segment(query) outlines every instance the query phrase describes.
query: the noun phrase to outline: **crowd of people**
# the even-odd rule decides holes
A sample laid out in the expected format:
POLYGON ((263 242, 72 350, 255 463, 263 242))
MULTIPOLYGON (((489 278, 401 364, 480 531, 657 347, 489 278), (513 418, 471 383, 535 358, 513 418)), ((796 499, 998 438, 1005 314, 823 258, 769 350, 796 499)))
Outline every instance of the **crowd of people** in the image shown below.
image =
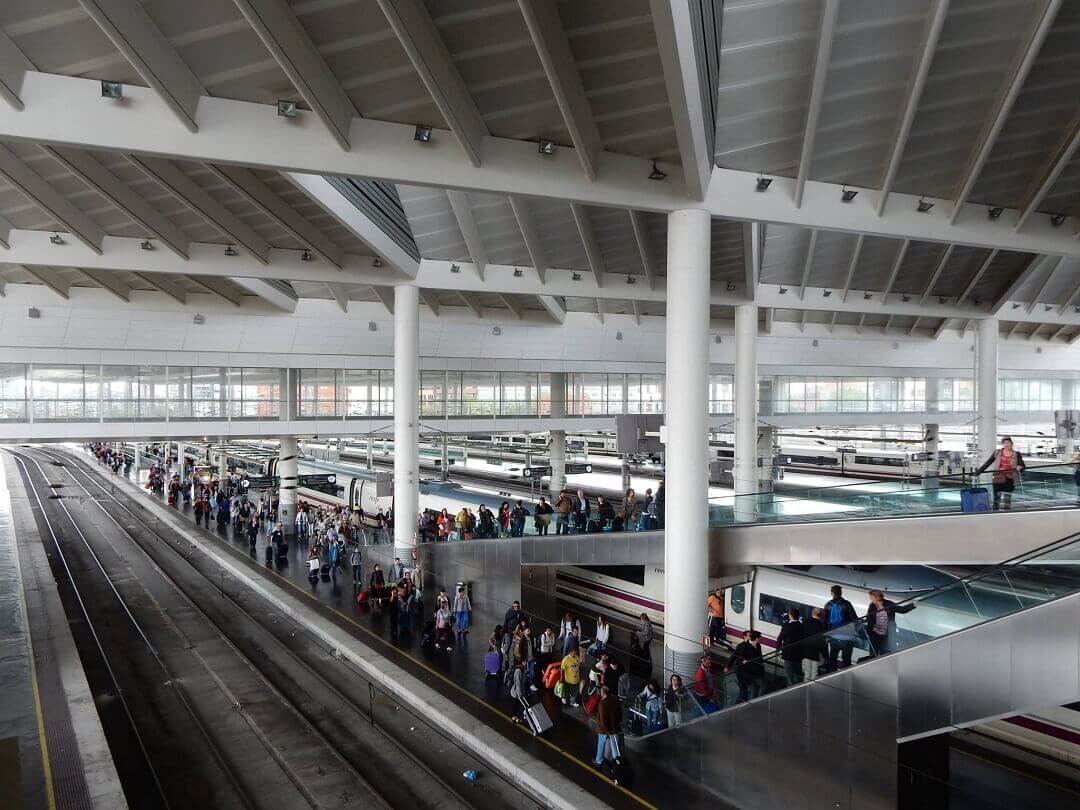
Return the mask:
POLYGON ((429 542, 522 537, 528 531, 531 518, 532 533, 540 536, 615 531, 655 530, 664 528, 665 487, 661 480, 655 493, 650 487, 641 498, 632 488, 625 492, 621 503, 617 505, 603 495, 591 498, 581 488, 574 493, 563 489, 553 501, 542 495, 535 504, 526 504, 521 498, 514 501, 504 500, 495 511, 482 504, 475 510, 463 505, 455 512, 449 509, 426 509, 419 515, 418 536, 421 542, 429 542))

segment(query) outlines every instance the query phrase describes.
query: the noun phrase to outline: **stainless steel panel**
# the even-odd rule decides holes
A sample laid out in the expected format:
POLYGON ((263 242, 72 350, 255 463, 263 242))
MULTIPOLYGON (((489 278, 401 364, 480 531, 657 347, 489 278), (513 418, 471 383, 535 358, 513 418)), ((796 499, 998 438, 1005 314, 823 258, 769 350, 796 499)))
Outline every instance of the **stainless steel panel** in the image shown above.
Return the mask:
POLYGON ((895 656, 899 663, 899 695, 900 703, 896 736, 903 737, 921 733, 927 729, 941 728, 950 725, 952 719, 951 692, 955 687, 951 675, 952 670, 951 645, 946 638, 912 650, 912 654, 900 654, 895 656))
MULTIPOLYGON (((778 760, 774 759, 769 747, 768 712, 767 700, 744 705, 735 711, 735 721, 739 742, 730 752, 723 752, 734 758, 734 780, 733 803, 742 808, 760 808, 764 810, 772 807, 768 783, 773 778, 778 760)), ((705 721, 699 725, 708 726, 710 721, 705 721)))
POLYGON ((1048 707, 1076 701, 1080 677, 1077 649, 1080 645, 1080 594, 1019 613, 1008 620, 1013 626, 1013 645, 1011 649, 1011 685, 1010 708, 1018 710, 1048 707))
POLYGON ((963 725, 1001 713, 1002 707, 1010 705, 1011 681, 1012 675, 1010 663, 1015 623, 1001 622, 997 633, 960 633, 950 638, 951 670, 953 674, 950 684, 952 700, 952 724, 963 725), (978 663, 981 676, 977 683, 971 683, 968 674, 972 662, 978 663))

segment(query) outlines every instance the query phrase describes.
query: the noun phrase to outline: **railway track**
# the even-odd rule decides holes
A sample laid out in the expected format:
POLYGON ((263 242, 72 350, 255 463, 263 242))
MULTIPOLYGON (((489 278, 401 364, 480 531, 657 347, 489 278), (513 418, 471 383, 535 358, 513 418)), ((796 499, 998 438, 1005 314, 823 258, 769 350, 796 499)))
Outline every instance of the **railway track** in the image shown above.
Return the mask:
POLYGON ((58 578, 68 595, 69 619, 84 631, 80 647, 114 753, 124 751, 121 775, 132 807, 315 808, 355 807, 388 808, 535 808, 537 803, 494 775, 470 786, 461 780, 462 769, 476 766, 472 758, 406 712, 266 602, 192 552, 191 546, 128 496, 112 492, 82 461, 48 449, 10 449, 24 478, 36 520, 58 578))

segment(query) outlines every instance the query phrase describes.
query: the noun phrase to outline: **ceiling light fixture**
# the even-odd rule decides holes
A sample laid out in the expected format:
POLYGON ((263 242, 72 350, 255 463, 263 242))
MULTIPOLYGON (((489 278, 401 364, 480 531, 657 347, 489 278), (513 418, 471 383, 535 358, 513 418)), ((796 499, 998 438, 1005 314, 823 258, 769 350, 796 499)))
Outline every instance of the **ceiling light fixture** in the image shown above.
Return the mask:
POLYGON ((726 285, 726 290, 729 292, 736 291, 737 285, 732 281, 728 281, 726 285))
POLYGON ((864 300, 869 300, 873 298, 872 293, 868 292, 864 292, 863 297, 864 300))
POLYGON ((296 102, 288 100, 278 100, 276 104, 278 116, 288 118, 296 118, 298 110, 296 102))
POLYGON ((936 204, 925 200, 925 198, 920 198, 917 204, 917 208, 918 212, 922 213, 926 213, 930 211, 936 204))
POLYGON ((30 307, 28 310, 28 317, 31 319, 40 319, 41 313, 39 309, 35 307, 30 307))
POLYGON ((1044 306, 1044 311, 1049 312, 1053 309, 1053 305, 1048 304, 1044 306))
POLYGON ((718 334, 719 335, 715 335, 714 339, 714 343, 718 344, 722 344, 722 336, 718 334))
POLYGON ((1062 213, 1057 213, 1050 217, 1051 224, 1055 227, 1061 226, 1065 221, 1066 215, 1062 213))
POLYGON ((502 329, 498 326, 494 326, 491 331, 491 335, 498 336, 502 334, 502 329))
POLYGON ((648 176, 649 179, 659 181, 665 180, 668 175, 658 167, 657 162, 653 159, 652 166, 652 170, 648 176))
POLYGON ((380 257, 376 256, 372 263, 372 267, 379 268, 383 267, 383 263, 380 257))
POLYGON ((845 186, 842 190, 842 203, 848 203, 854 200, 859 191, 848 189, 845 186))
POLYGON ((823 290, 823 297, 827 298, 831 296, 832 294, 832 290, 828 289, 824 289, 826 290, 823 290))
POLYGON ((623 334, 621 331, 617 331, 615 338, 618 342, 623 340, 623 334))
POLYGON ((813 339, 812 342, 812 346, 814 347, 818 347, 819 345, 819 340, 817 339, 813 339))
POLYGON ((416 125, 414 133, 414 140, 423 143, 428 143, 431 141, 432 133, 432 127, 425 125, 416 125))
POLYGON ((378 328, 376 322, 374 321, 369 321, 368 328, 369 332, 376 332, 378 328))
POLYGON ((142 250, 147 251, 154 251, 154 246, 150 240, 143 240, 140 246, 142 250))
POLYGON ((519 268, 515 268, 514 272, 513 270, 513 275, 515 278, 519 278, 523 276, 523 271, 519 268))
POLYGON ((626 278, 626 283, 631 285, 635 283, 636 283, 636 278, 632 275, 628 275, 626 278))
POLYGON ((451 264, 450 272, 456 274, 461 272, 461 267, 457 264, 451 264))
POLYGON ((224 255, 231 257, 235 257, 239 254, 231 244, 225 248, 224 255))
POLYGON ((583 278, 581 274, 577 272, 573 272, 571 275, 571 280, 574 281, 579 281, 583 278))
POLYGON ((1014 310, 1018 309, 1022 306, 1020 303, 1015 303, 1015 301, 1010 307, 1014 310))
POLYGON ((310 262, 313 258, 311 252, 307 250, 303 250, 300 257, 301 261, 306 262, 310 262))
POLYGON ((907 294, 903 294, 902 297, 902 301, 906 303, 910 301, 911 300, 911 296, 907 294))
POLYGON ((50 238, 50 242, 54 245, 61 245, 65 244, 64 239, 58 234, 54 234, 50 238))
POLYGON ((200 313, 195 313, 193 316, 193 322, 197 325, 201 325, 205 323, 205 317, 200 313))
POLYGON ((780 288, 779 286, 778 292, 781 296, 782 295, 786 294, 787 290, 788 289, 781 286, 780 288))
POLYGON ((1001 217, 1005 209, 1001 206, 996 206, 988 208, 988 217, 992 220, 996 220, 1001 217))
POLYGON ((555 155, 554 154, 556 150, 554 141, 549 140, 540 140, 538 143, 538 150, 539 154, 547 156, 555 155))
POLYGON ((756 191, 760 192, 764 192, 768 189, 772 182, 772 178, 768 178, 763 176, 759 176, 756 181, 756 191))
POLYGON ((939 296, 938 299, 939 304, 945 304, 947 300, 947 298, 943 296, 939 296))
POLYGON ((101 82, 101 96, 108 99, 120 100, 123 96, 123 85, 118 82, 103 80, 101 82))

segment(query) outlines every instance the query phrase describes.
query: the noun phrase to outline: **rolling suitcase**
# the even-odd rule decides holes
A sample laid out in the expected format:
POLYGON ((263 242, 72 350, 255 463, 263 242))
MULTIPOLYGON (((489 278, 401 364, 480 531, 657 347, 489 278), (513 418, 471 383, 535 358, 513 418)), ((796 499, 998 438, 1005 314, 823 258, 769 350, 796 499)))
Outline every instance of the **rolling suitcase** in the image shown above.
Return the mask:
POLYGON ((535 737, 548 731, 553 727, 553 723, 547 713, 545 708, 540 704, 529 706, 526 700, 522 697, 521 702, 524 707, 523 713, 525 721, 535 737))
POLYGON ((597 519, 589 519, 586 524, 586 533, 601 533, 603 529, 602 523, 597 519))
POLYGON ((596 714, 601 698, 600 693, 593 693, 584 699, 583 706, 586 716, 591 717, 596 714))
POLYGON ((498 675, 502 668, 502 657, 500 652, 496 651, 491 651, 486 654, 484 660, 484 667, 486 676, 493 677, 498 675))
POLYGON ((611 764, 610 772, 612 780, 618 785, 628 788, 632 785, 634 774, 633 769, 629 762, 623 757, 619 746, 617 737, 613 736, 608 738, 613 751, 614 759, 611 764))
POLYGON ((991 499, 988 490, 984 487, 969 487, 961 491, 961 504, 963 513, 972 513, 989 511, 991 507, 991 499))
POLYGON ((320 575, 323 580, 329 580, 330 578, 331 565, 328 563, 326 563, 321 566, 320 571, 320 575))
POLYGON ((265 563, 269 564, 273 562, 273 544, 268 543, 265 548, 265 563))

